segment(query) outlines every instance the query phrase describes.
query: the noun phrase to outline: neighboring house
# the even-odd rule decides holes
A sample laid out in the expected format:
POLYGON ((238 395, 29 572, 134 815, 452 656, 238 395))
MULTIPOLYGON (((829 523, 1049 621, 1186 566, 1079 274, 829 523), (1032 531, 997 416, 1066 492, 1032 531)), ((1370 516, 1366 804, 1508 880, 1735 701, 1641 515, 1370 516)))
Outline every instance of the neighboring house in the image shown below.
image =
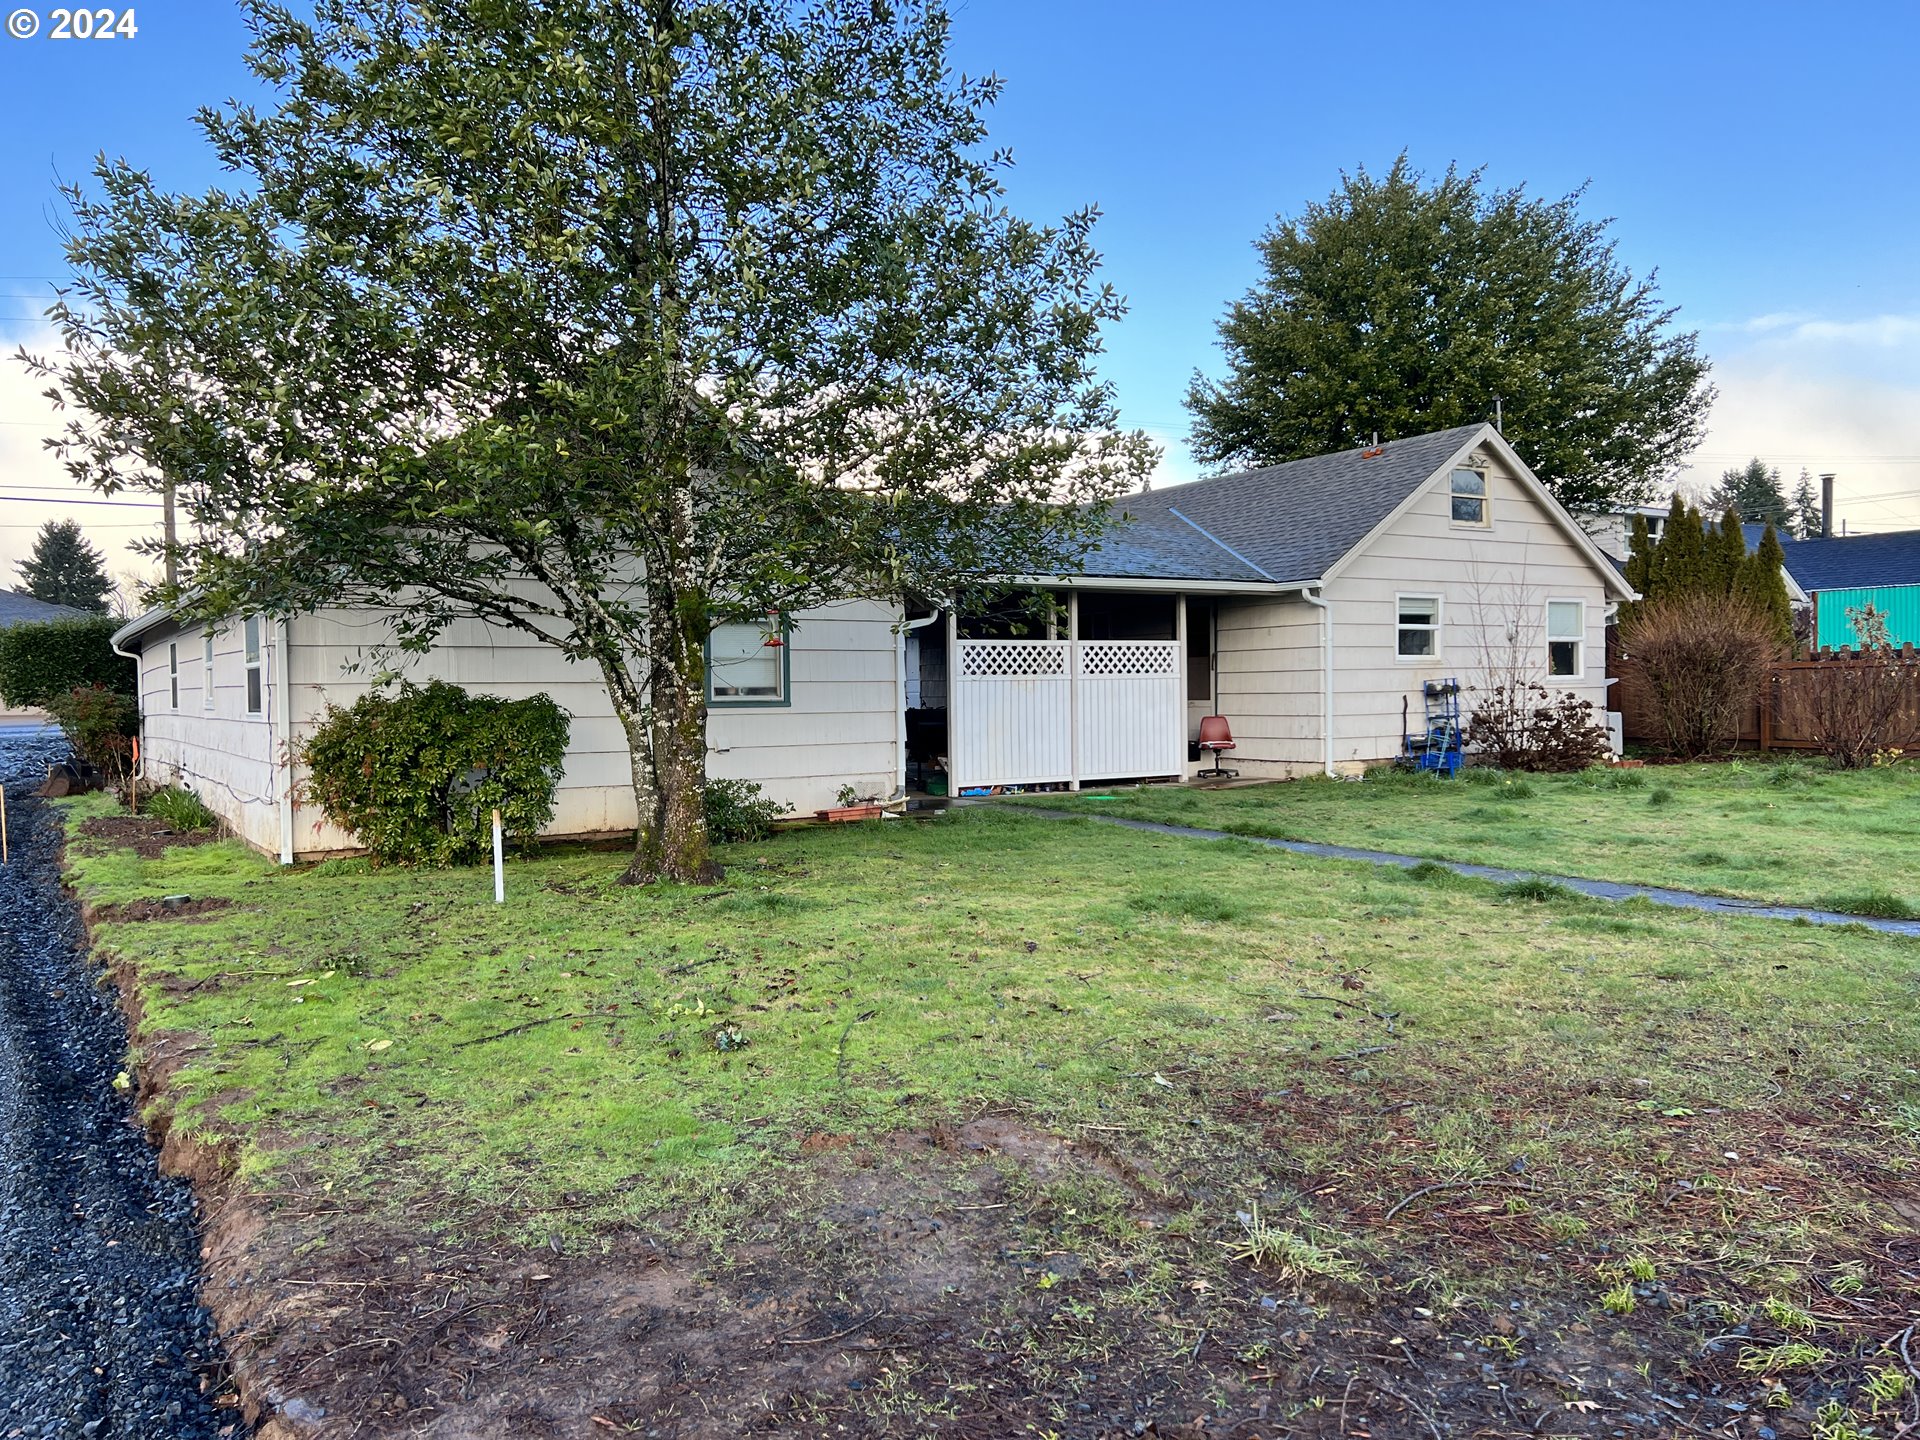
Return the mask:
POLYGON ((1670 505, 1647 505, 1643 506, 1628 506, 1606 511, 1580 513, 1574 518, 1605 554, 1622 564, 1628 559, 1633 516, 1639 515, 1646 520, 1650 542, 1657 543, 1670 512, 1670 505))
MULTIPOLYGON (((9 589, 0 589, 0 630, 21 624, 33 624, 65 619, 92 618, 91 613, 77 608, 43 601, 29 594, 9 589)), ((51 718, 45 711, 35 708, 9 709, 0 704, 0 724, 48 724, 51 718)))
POLYGON ((1887 616, 1890 640, 1896 645, 1920 643, 1920 530, 1867 535, 1819 537, 1783 542, 1788 573, 1813 606, 1813 643, 1822 648, 1845 648, 1859 643, 1847 611, 1870 604, 1887 616))
MULTIPOLYGON (((865 797, 900 798, 927 761, 958 791, 1188 775, 1199 763, 1190 745, 1203 715, 1226 715, 1238 744, 1228 763, 1253 776, 1351 772, 1399 754, 1404 711, 1419 728, 1423 681, 1454 676, 1468 687, 1531 678, 1605 706, 1604 627, 1614 604, 1632 596, 1622 576, 1490 425, 1477 425, 1125 497, 1118 524, 1077 575, 1008 577, 1053 596, 1052 614, 976 615, 860 599, 796 615, 783 630, 727 625, 714 633, 710 682, 710 774, 754 780, 802 813, 832 805, 842 785, 865 797)), ((139 656, 148 774, 179 774, 250 843, 291 860, 353 844, 297 798, 302 768, 287 758, 330 704, 350 704, 370 683, 355 667, 388 633, 377 612, 328 611, 281 620, 256 617, 207 630, 154 613, 123 628, 115 643, 139 656)), ((396 659, 400 672, 511 697, 546 691, 573 715, 573 731, 550 834, 587 836, 632 828, 627 752, 597 673, 518 633, 472 621, 453 626, 426 655, 396 659)))

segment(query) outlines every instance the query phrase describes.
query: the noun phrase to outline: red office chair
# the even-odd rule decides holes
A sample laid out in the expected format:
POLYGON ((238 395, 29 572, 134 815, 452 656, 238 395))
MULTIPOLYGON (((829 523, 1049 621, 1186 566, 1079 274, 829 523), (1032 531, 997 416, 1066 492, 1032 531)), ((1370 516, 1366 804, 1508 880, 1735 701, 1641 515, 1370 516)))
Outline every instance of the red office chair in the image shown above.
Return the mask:
POLYGON ((1227 719, 1219 714, 1201 718, 1198 747, 1203 752, 1211 751, 1214 756, 1213 768, 1198 771, 1195 778, 1238 778, 1239 771, 1221 767, 1220 758, 1223 753, 1236 748, 1227 719))

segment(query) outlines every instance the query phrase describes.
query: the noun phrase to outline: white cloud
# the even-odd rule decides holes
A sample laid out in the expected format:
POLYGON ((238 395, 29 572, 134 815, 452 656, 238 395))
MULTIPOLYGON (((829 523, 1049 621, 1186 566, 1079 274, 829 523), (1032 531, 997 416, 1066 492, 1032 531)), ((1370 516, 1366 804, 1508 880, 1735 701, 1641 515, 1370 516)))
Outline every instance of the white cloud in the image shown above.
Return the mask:
POLYGON ((45 382, 36 378, 14 357, 19 346, 39 355, 58 353, 58 337, 48 326, 40 325, 25 329, 0 330, 0 498, 0 557, 0 588, 18 585, 17 563, 29 554, 35 534, 48 519, 77 519, 90 540, 105 553, 108 572, 116 577, 130 570, 146 576, 155 572, 151 562, 126 550, 128 541, 157 531, 159 511, 76 502, 100 499, 70 479, 56 456, 45 448, 43 440, 58 430, 62 418, 43 394, 45 382))
POLYGON ((1756 456, 1780 468, 1790 489, 1801 469, 1836 474, 1836 516, 1854 530, 1920 529, 1920 315, 1885 314, 1847 321, 1805 316, 1760 316, 1741 327, 1751 340, 1719 347, 1713 378, 1720 393, 1710 419, 1708 438, 1681 479, 1691 487, 1710 485, 1722 472, 1756 456))

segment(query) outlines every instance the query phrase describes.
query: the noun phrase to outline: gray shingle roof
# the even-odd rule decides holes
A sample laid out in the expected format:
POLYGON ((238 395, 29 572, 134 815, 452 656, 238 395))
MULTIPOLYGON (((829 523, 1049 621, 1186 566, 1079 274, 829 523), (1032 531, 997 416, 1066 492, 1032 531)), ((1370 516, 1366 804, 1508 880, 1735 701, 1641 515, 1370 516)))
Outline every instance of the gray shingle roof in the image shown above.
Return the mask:
POLYGON ((1920 531, 1903 531, 1872 535, 1782 540, 1787 569, 1803 590, 1809 591, 1920 584, 1920 531))
POLYGON ((18 624, 44 622, 53 620, 89 617, 91 613, 74 607, 44 602, 26 593, 0 588, 0 629, 18 624))
POLYGON ((1170 579, 1268 584, 1269 578, 1176 517, 1136 504, 1147 496, 1126 496, 1115 507, 1129 516, 1105 533, 1098 548, 1088 557, 1081 573, 1092 576, 1140 579, 1170 579))
POLYGON ((1123 497, 1115 507, 1126 518, 1087 561, 1085 573, 1092 576, 1299 583, 1318 579, 1485 427, 1478 424, 1388 442, 1375 457, 1354 449, 1123 497))

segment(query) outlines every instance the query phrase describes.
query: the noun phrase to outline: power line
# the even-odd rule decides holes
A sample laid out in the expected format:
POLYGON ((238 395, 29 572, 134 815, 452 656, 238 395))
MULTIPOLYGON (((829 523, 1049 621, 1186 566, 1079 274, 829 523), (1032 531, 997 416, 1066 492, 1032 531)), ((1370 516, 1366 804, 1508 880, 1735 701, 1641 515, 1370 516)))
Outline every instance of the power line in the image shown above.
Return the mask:
POLYGON ((85 505, 130 508, 161 508, 160 502, 148 501, 130 501, 103 499, 65 498, 53 496, 0 495, 0 501, 52 504, 85 505))

